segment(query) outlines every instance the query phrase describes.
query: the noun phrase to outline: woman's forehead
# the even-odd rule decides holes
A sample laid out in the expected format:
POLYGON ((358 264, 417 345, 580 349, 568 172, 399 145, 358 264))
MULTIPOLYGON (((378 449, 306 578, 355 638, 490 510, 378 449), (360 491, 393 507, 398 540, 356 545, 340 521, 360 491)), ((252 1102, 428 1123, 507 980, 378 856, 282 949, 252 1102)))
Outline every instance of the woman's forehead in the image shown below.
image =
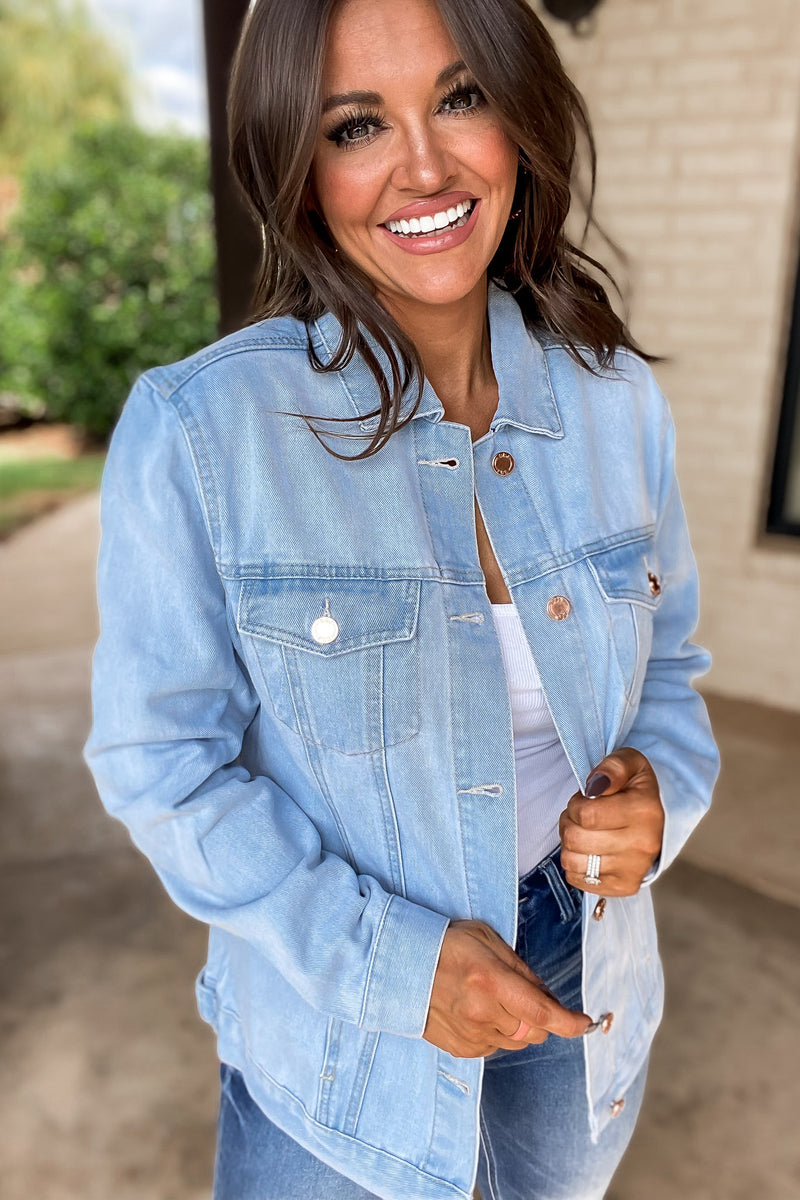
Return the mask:
POLYGON ((382 91, 383 87, 400 86, 403 81, 427 80, 429 87, 441 71, 460 56, 435 4, 430 0, 403 0, 402 5, 393 0, 342 0, 332 15, 326 46, 324 80, 326 93, 354 90, 382 91))

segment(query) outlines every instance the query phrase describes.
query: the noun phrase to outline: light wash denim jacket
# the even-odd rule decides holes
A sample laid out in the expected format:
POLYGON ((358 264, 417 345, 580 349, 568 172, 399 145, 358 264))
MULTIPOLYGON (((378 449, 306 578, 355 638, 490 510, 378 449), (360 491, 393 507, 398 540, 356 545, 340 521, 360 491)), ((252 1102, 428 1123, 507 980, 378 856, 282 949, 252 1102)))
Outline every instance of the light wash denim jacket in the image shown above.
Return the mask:
MULTIPOLYGON (((446 421, 429 383, 415 417, 374 457, 346 464, 326 452, 295 412, 354 418, 376 407, 376 388, 360 357, 339 373, 319 374, 308 363, 305 326, 288 317, 258 323, 175 365, 148 371, 134 387, 113 435, 103 481, 99 592, 102 632, 94 654, 94 724, 84 752, 107 810, 122 820, 178 905, 210 926, 208 961, 196 984, 200 1013, 217 1031, 220 1057, 243 1071, 249 1090, 271 1119, 324 1161, 386 1200, 470 1200, 475 1178, 483 1059, 455 1059, 422 1039, 438 955, 449 919, 481 918, 514 946, 517 924, 515 775, 509 697, 477 551, 474 494, 537 663, 548 703, 579 787, 609 749, 628 744, 647 754, 658 776, 667 820, 656 878, 669 865, 709 803, 718 758, 703 704, 690 681, 708 668, 708 656, 689 641, 697 616, 697 579, 673 467, 673 426, 664 400, 646 363, 628 351, 617 353, 618 372, 594 378, 548 337, 529 334, 514 298, 490 284, 488 320, 500 401, 489 432, 472 444, 468 427, 446 421), (513 471, 500 476, 491 465, 500 450, 513 455, 513 471)), ((650 893, 646 886, 634 897, 610 900, 595 920, 595 896, 584 900, 584 1010, 594 1018, 613 1010, 613 1029, 586 1037, 588 1123, 596 1140, 647 1053, 662 1010, 662 981, 650 893)), ((323 359, 337 346, 339 323, 328 313, 310 328, 323 359)), ((361 439, 331 442, 341 453, 362 447, 375 419, 340 425, 361 439)))

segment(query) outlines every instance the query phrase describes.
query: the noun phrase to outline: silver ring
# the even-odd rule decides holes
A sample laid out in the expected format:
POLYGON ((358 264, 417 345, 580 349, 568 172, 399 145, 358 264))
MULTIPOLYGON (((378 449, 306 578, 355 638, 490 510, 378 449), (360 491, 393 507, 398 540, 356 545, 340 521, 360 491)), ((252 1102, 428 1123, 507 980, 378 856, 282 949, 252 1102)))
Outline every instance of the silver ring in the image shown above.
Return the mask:
POLYGON ((584 879, 586 883, 597 887, 601 882, 600 874, 601 862, 601 856, 596 854, 589 854, 584 879))

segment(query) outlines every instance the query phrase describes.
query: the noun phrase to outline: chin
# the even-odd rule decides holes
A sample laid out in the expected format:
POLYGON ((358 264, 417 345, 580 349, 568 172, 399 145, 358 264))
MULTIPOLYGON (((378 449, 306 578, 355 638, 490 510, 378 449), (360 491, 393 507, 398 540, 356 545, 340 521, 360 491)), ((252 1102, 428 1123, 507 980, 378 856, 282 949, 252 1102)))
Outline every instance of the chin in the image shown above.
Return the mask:
POLYGON ((415 281, 397 279, 392 281, 391 291, 397 296, 409 300, 431 305, 443 306, 460 302, 470 296, 478 285, 483 283, 486 278, 488 263, 484 267, 452 275, 448 273, 439 278, 431 277, 423 280, 415 281))

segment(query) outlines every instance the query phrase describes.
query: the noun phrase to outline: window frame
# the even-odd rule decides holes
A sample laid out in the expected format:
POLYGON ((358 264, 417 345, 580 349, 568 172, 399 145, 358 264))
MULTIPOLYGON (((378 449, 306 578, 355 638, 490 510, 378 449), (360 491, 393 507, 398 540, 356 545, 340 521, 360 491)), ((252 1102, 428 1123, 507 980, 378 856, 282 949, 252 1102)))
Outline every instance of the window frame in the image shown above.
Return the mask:
POLYGON ((794 520, 786 518, 785 512, 791 462, 795 438, 800 439, 800 269, 799 265, 795 283, 786 359, 786 366, 772 467, 770 490, 765 529, 767 533, 784 535, 800 538, 800 517, 794 520))

